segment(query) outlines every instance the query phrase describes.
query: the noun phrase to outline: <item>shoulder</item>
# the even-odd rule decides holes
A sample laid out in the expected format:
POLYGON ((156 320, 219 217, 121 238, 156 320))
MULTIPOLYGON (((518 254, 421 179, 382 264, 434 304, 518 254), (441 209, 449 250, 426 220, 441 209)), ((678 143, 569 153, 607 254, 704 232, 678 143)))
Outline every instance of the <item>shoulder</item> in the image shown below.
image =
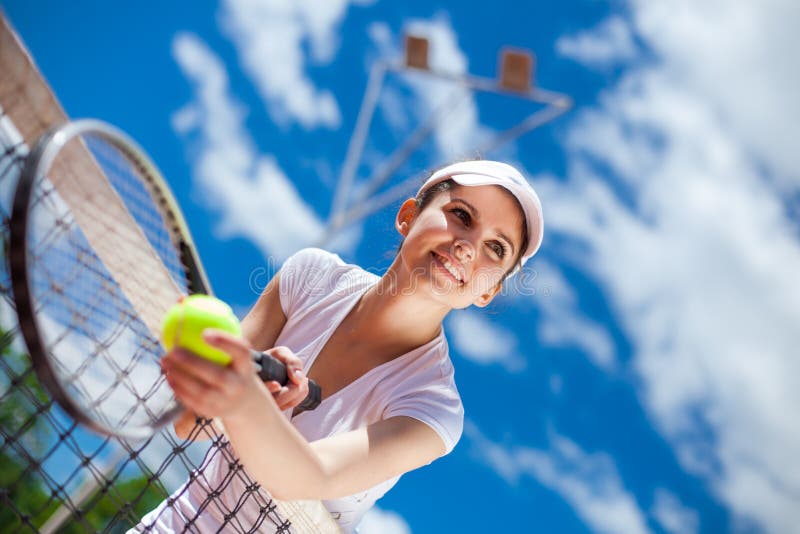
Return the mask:
POLYGON ((303 280, 306 286, 313 285, 323 282, 328 282, 332 290, 341 283, 342 279, 346 281, 367 281, 374 282, 378 276, 363 269, 358 265, 346 263, 339 255, 319 248, 306 248, 297 252, 285 261, 281 269, 281 279, 286 278, 290 280, 303 280))
POLYGON ((345 263, 337 254, 318 248, 306 248, 298 251, 291 256, 285 261, 281 270, 281 276, 287 275, 290 276, 299 269, 304 269, 315 266, 324 267, 329 267, 339 265, 345 265, 345 263))
POLYGON ((344 295, 362 291, 364 287, 374 282, 378 277, 353 264, 347 264, 336 254, 317 248, 308 248, 298 251, 285 261, 280 272, 280 297, 285 314, 289 317, 298 307, 303 308, 328 295, 344 295))

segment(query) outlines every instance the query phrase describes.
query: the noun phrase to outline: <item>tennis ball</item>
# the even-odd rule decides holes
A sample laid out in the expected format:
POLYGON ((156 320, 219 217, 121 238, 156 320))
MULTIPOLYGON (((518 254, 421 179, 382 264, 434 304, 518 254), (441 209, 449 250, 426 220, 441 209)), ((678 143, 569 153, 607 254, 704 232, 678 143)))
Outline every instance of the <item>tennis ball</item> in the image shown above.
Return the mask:
POLYGON ((231 357, 226 353, 207 344, 202 337, 203 330, 210 328, 222 330, 241 337, 241 325, 230 307, 222 301, 212 296, 197 294, 182 299, 168 310, 162 323, 162 342, 167 351, 177 346, 188 350, 204 358, 221 365, 226 365, 231 362, 231 357))

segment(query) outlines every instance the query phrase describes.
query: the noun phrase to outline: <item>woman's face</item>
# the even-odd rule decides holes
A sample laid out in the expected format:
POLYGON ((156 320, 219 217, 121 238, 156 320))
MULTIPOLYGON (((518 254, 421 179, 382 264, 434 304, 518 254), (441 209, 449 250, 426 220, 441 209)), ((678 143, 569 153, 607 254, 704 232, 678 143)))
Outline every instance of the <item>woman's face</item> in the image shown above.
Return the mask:
POLYGON ((406 236, 400 253, 404 263, 408 267, 415 290, 426 288, 439 300, 453 308, 463 308, 473 304, 480 306, 488 304, 499 289, 502 278, 513 266, 521 245, 524 217, 517 202, 509 192, 500 186, 455 186, 451 189, 438 193, 422 211, 416 211, 411 203, 405 204, 398 215, 398 229, 406 236))

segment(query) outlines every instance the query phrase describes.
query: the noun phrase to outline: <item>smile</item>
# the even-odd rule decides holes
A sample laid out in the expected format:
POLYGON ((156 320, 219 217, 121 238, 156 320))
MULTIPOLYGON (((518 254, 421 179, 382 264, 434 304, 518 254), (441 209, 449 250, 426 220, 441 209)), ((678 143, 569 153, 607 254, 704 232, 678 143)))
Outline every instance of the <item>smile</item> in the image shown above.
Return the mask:
POLYGON ((432 255, 437 264, 443 268, 458 284, 463 285, 464 283, 463 277, 456 268, 452 265, 448 259, 432 251, 432 255))

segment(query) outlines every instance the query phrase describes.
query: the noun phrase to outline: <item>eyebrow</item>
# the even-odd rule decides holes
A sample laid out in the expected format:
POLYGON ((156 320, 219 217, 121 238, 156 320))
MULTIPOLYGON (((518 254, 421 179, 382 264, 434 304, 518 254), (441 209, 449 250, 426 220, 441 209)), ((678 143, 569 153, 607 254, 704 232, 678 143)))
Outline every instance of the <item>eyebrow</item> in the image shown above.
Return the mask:
MULTIPOLYGON (((480 215, 478 210, 471 204, 465 200, 461 198, 453 198, 452 200, 463 204, 472 212, 472 216, 477 219, 480 219, 480 215)), ((515 253, 516 249, 512 240, 507 237, 503 232, 498 229, 495 229, 498 235, 501 239, 505 240, 511 249, 511 256, 513 257, 515 253)))

